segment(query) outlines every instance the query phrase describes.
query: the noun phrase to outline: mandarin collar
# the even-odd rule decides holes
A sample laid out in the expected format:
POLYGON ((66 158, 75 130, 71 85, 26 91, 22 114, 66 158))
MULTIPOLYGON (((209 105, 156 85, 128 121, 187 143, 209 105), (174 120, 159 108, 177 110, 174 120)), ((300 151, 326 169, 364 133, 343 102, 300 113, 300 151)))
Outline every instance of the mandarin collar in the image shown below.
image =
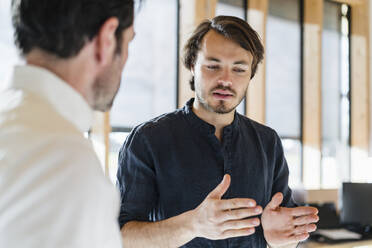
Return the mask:
MULTIPOLYGON (((183 112, 186 118, 192 126, 201 131, 208 134, 213 134, 214 136, 215 131, 215 127, 200 118, 192 111, 193 105, 195 99, 191 98, 185 105, 183 108, 183 112)), ((238 130, 239 126, 239 116, 235 109, 234 118, 234 119, 232 123, 224 127, 223 131, 226 132, 230 132, 234 130, 238 130)))

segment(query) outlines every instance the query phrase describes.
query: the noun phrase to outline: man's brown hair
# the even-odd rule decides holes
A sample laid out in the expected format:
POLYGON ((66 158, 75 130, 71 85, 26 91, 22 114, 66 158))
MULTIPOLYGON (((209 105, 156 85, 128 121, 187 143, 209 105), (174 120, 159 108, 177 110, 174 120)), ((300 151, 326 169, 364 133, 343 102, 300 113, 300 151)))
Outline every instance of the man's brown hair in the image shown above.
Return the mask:
MULTIPOLYGON (((236 43, 240 45, 244 49, 250 52, 253 56, 251 78, 253 78, 256 72, 258 64, 263 60, 264 49, 259 36, 255 30, 253 30, 249 24, 243 20, 239 18, 231 16, 218 16, 210 20, 206 20, 201 23, 192 34, 184 48, 184 64, 186 68, 190 70, 194 67, 201 44, 204 37, 208 31, 213 30, 236 43)), ((195 90, 194 77, 192 77, 189 83, 193 91, 195 90)))

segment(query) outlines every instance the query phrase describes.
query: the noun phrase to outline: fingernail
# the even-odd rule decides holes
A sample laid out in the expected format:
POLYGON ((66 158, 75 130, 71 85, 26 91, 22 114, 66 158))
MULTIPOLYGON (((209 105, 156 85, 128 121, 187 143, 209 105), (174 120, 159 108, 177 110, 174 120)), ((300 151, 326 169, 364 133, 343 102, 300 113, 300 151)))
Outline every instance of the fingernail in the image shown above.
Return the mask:
POLYGON ((255 205, 255 203, 251 201, 249 201, 248 204, 249 207, 254 207, 255 205))
POLYGON ((255 208, 255 212, 258 213, 262 210, 259 208, 255 208))

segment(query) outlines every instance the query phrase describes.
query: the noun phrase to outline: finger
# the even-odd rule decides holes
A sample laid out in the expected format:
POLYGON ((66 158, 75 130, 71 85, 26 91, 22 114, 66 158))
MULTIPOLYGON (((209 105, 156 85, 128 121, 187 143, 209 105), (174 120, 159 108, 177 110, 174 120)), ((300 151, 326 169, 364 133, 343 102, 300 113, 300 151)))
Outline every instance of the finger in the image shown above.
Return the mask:
POLYGON ((309 238, 310 235, 307 233, 301 233, 303 234, 293 235, 288 238, 288 242, 291 243, 295 243, 304 241, 309 238))
POLYGON ((255 229, 253 228, 244 228, 246 229, 242 229, 234 230, 236 229, 228 230, 224 231, 221 236, 221 239, 223 239, 235 237, 248 236, 253 234, 254 232, 255 234, 255 229))
POLYGON ((251 218, 249 219, 239 220, 227 221, 222 224, 223 229, 227 230, 236 229, 243 229, 255 227, 259 226, 260 222, 261 221, 257 218, 251 218))
POLYGON ((319 221, 319 217, 316 215, 308 215, 304 216, 298 217, 293 220, 293 224, 297 226, 313 223, 315 223, 319 221))
POLYGON ((308 225, 303 225, 299 226, 294 229, 293 234, 297 235, 305 233, 314 232, 317 228, 318 227, 314 224, 306 224, 308 225))
POLYGON ((221 182, 214 190, 209 193, 208 197, 212 198, 216 198, 221 199, 222 197, 226 192, 230 185, 231 179, 230 175, 229 174, 225 174, 222 181, 221 182))
POLYGON ((251 207, 255 207, 256 205, 256 201, 252 199, 246 198, 235 198, 231 199, 224 199, 219 202, 219 208, 222 210, 235 209, 251 207))
POLYGON ((313 215, 317 215, 318 213, 318 209, 313 207, 297 207, 293 208, 290 208, 290 215, 298 217, 296 216, 313 215))
POLYGON ((233 220, 237 220, 249 217, 256 216, 262 213, 262 207, 260 206, 258 206, 254 208, 246 208, 238 209, 227 211, 222 212, 221 219, 221 221, 233 220))
POLYGON ((273 196, 271 200, 267 205, 266 207, 272 210, 274 210, 278 208, 282 202, 283 200, 283 194, 280 192, 277 193, 273 196))

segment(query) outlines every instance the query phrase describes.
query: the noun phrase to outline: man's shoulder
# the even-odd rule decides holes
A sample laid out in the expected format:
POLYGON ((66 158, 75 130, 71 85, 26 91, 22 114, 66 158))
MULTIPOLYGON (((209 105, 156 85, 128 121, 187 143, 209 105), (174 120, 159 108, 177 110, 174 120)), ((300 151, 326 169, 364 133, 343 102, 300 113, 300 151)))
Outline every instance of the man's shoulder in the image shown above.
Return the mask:
POLYGON ((142 123, 135 127, 136 132, 148 134, 150 133, 152 134, 155 132, 167 132, 174 128, 180 127, 180 124, 184 121, 182 109, 177 109, 175 111, 163 114, 147 121, 143 123, 142 123))
MULTIPOLYGON (((5 154, 2 158, 14 165, 21 164, 26 167, 27 163, 31 168, 33 164, 44 163, 46 165, 56 166, 61 163, 68 165, 63 167, 66 168, 72 164, 78 164, 85 161, 91 164, 94 163, 99 164, 99 162, 90 141, 86 139, 83 135, 72 132, 63 132, 55 133, 47 131, 48 132, 41 132, 28 129, 15 127, 14 129, 10 128, 7 131, 3 130, 0 131, 0 152, 4 151, 5 154), (22 157, 22 160, 17 158, 22 157)), ((81 168, 86 166, 86 162, 73 169, 80 170, 81 168)))
POLYGON ((240 114, 238 114, 239 118, 239 119, 244 127, 250 126, 252 128, 261 136, 276 137, 277 135, 276 131, 270 127, 261 123, 258 122, 250 118, 240 114))
POLYGON ((48 161, 51 165, 55 165, 62 161, 72 164, 74 160, 86 157, 92 158, 96 158, 90 142, 84 138, 83 133, 76 127, 62 116, 44 99, 25 91, 17 89, 10 89, 0 94, 5 97, 0 99, 0 154, 2 151, 7 155, 3 157, 3 162, 5 161, 15 167, 19 164, 24 164, 25 168, 32 168, 33 164, 37 164, 40 162, 48 161), (19 160, 18 157, 23 157, 23 161, 19 160))
MULTIPOLYGON (((67 225, 76 225, 75 215, 83 216, 79 220, 79 226, 87 228, 99 222, 102 226, 102 231, 106 228, 110 229, 115 223, 107 223, 115 217, 113 213, 118 210, 115 204, 119 204, 118 194, 105 177, 102 170, 97 157, 89 141, 75 135, 46 134, 38 138, 34 136, 25 137, 25 142, 19 141, 12 147, 5 147, 9 150, 2 159, 0 156, 0 169, 5 179, 0 182, 0 192, 6 189, 9 195, 0 204, 0 208, 4 210, 0 216, 8 213, 22 202, 22 207, 17 209, 22 212, 11 222, 7 223, 7 227, 19 228, 13 222, 18 223, 22 222, 22 228, 32 226, 31 222, 23 222, 26 214, 32 212, 36 221, 42 220, 47 222, 51 231, 61 230, 67 225), (112 213, 104 210, 113 209, 112 213), (26 197, 25 192, 29 195, 34 197, 26 197), (31 206, 39 206, 36 210, 31 206), (89 218, 94 214, 95 218, 89 218)), ((0 154, 6 144, 0 141, 0 154)), ((41 228, 35 233, 44 235, 42 231, 49 231, 41 228)), ((32 237, 33 234, 24 233, 28 237, 32 237)))
POLYGON ((79 136, 80 131, 76 127, 57 112, 48 101, 34 94, 18 89, 10 89, 1 93, 0 108, 0 124, 1 130, 0 134, 9 133, 9 131, 16 130, 19 132, 32 133, 40 135, 48 133, 72 133, 79 136))

